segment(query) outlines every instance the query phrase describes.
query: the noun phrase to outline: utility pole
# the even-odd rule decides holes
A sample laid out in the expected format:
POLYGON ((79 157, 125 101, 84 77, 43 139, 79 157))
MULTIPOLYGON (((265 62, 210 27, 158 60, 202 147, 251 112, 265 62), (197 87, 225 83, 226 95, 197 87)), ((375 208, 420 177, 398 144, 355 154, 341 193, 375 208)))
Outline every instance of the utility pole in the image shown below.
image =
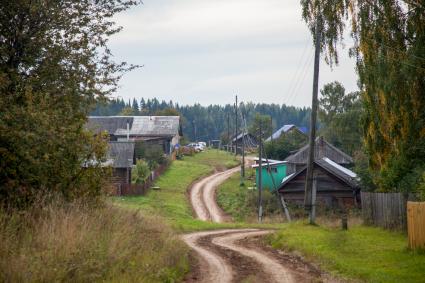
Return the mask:
POLYGON ((262 123, 260 120, 259 127, 259 156, 258 179, 258 183, 257 185, 259 194, 258 207, 258 217, 259 223, 262 223, 262 212, 263 214, 262 207, 262 123))
POLYGON ((231 139, 230 141, 230 115, 228 111, 227 116, 227 131, 228 129, 227 134, 228 139, 227 146, 227 151, 230 151, 229 147, 231 139))
MULTIPOLYGON (((243 130, 242 131, 242 155, 241 172, 241 185, 245 184, 244 183, 245 173, 245 129, 242 125, 243 130)), ((240 123, 244 123, 245 119, 245 116, 243 111, 241 111, 242 117, 242 122, 240 123)))
POLYGON ((195 138, 194 142, 197 142, 197 133, 196 124, 196 120, 192 120, 194 121, 191 123, 193 123, 194 133, 194 140, 195 138))
POLYGON ((315 180, 313 174, 314 169, 315 149, 316 127, 317 114, 318 102, 318 84, 319 74, 320 52, 321 31, 320 30, 320 14, 318 14, 316 21, 316 26, 315 31, 316 35, 315 50, 314 73, 313 82, 312 107, 310 125, 309 146, 305 190, 305 198, 304 200, 305 208, 309 213, 309 223, 314 225, 315 221, 315 198, 316 192, 312 191, 318 189, 313 184, 315 180))
POLYGON ((270 138, 272 143, 273 143, 273 120, 272 116, 270 116, 270 120, 271 130, 271 134, 270 138))
POLYGON ((236 94, 235 107, 235 156, 237 156, 237 143, 238 129, 237 112, 238 112, 237 110, 238 104, 237 100, 237 96, 236 94))

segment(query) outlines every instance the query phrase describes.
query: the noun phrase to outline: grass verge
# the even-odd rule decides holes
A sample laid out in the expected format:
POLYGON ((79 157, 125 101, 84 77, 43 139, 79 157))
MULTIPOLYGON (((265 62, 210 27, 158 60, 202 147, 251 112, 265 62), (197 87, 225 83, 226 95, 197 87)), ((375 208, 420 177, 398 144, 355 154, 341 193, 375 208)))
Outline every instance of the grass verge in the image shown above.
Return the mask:
MULTIPOLYGON (((257 223, 258 197, 258 191, 250 188, 255 187, 255 172, 251 168, 247 168, 246 173, 246 178, 242 187, 240 184, 240 172, 236 173, 233 175, 219 186, 217 192, 217 202, 222 209, 233 218, 233 220, 238 222, 257 223)), ((275 196, 267 190, 264 190, 262 197, 263 201, 264 223, 277 223, 282 222, 282 217, 280 208, 275 196)))
POLYGON ((152 190, 145 196, 122 197, 114 198, 114 202, 122 207, 140 210, 142 214, 162 216, 172 227, 178 231, 190 231, 201 230, 233 226, 231 227, 239 226, 236 224, 216 224, 209 222, 200 221, 193 218, 192 209, 188 200, 187 191, 188 187, 196 180, 217 170, 222 170, 236 166, 239 162, 234 156, 226 152, 215 150, 208 150, 192 156, 185 156, 183 160, 174 160, 169 169, 154 183, 161 188, 158 190, 152 190))
POLYGON ((338 229, 307 225, 300 222, 289 224, 283 229, 268 238, 270 244, 275 248, 283 249, 291 251, 295 250, 300 252, 309 260, 316 262, 324 269, 337 276, 350 279, 355 279, 370 282, 425 282, 425 254, 412 252, 407 249, 407 240, 405 235, 388 231, 373 227, 355 226, 346 231, 338 229))
POLYGON ((0 210, 0 282, 145 282, 173 282, 181 280, 189 267, 187 259, 188 249, 178 238, 173 231, 155 218, 141 217, 139 213, 121 209, 111 205, 94 208, 90 206, 76 203, 57 202, 52 204, 24 212, 6 213, 0 210))

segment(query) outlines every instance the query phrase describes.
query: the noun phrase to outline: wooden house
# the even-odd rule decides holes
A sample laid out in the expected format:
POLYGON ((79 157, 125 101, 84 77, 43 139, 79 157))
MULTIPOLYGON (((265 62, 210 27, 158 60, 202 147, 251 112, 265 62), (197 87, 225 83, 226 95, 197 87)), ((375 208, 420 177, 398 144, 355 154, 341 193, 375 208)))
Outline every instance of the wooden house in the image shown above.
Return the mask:
MULTIPOLYGON (((326 157, 323 158, 315 160, 313 173, 314 177, 314 184, 316 187, 316 197, 317 203, 321 203, 328 207, 347 206, 356 206, 360 200, 360 188, 357 174, 326 157)), ((287 175, 282 181, 278 190, 281 195, 288 201, 302 204, 304 202, 305 184, 307 167, 305 164, 304 167, 287 175)))
POLYGON ((109 133, 111 141, 121 141, 130 140, 138 142, 143 142, 148 145, 159 145, 165 154, 171 154, 176 146, 179 142, 181 134, 180 120, 180 116, 90 116, 86 125, 87 128, 97 133, 101 131, 106 131, 109 133))
MULTIPOLYGON (((353 164, 353 158, 328 142, 321 136, 316 138, 315 145, 315 160, 320 160, 325 157, 330 159, 340 165, 349 166, 353 164)), ((293 154, 289 156, 284 160, 288 162, 288 165, 290 173, 295 172, 300 170, 307 164, 309 149, 308 143, 293 154)))
POLYGON ((245 143, 245 147, 248 148, 254 148, 258 146, 258 143, 255 136, 249 133, 240 133, 235 137, 234 135, 231 141, 233 145, 237 145, 239 147, 237 148, 242 147, 242 143, 245 143))

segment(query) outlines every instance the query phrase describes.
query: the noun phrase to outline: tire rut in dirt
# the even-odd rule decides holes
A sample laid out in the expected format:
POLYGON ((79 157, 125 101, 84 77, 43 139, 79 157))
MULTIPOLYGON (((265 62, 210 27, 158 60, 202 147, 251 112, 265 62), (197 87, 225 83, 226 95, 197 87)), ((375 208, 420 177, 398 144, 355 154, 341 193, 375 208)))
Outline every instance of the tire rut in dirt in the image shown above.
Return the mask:
POLYGON ((261 269, 256 261, 237 252, 233 250, 222 247, 214 244, 213 239, 231 234, 237 233, 241 231, 233 231, 235 232, 230 232, 203 237, 198 240, 198 244, 203 247, 215 253, 219 256, 223 258, 232 268, 233 277, 232 278, 232 282, 271 282, 270 276, 261 269))

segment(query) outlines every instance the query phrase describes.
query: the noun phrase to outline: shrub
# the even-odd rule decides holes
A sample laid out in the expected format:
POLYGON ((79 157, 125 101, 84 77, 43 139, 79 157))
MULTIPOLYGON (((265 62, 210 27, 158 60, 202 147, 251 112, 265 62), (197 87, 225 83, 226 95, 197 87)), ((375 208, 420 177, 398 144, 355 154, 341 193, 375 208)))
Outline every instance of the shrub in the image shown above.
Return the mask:
POLYGON ((144 184, 149 177, 151 172, 149 167, 147 163, 143 160, 137 160, 136 164, 137 165, 133 167, 132 171, 131 180, 132 178, 132 183, 137 184, 144 184))

